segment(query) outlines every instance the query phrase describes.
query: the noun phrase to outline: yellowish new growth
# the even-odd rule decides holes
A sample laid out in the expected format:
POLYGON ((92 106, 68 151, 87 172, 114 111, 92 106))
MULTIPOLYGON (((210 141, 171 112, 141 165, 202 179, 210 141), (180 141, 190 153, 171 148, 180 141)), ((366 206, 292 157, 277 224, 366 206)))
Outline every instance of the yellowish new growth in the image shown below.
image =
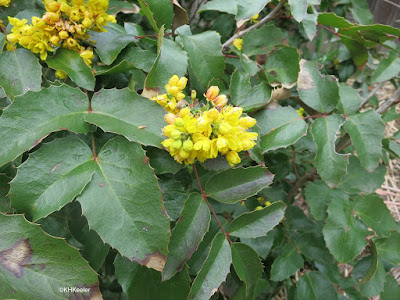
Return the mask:
POLYGON ((257 133, 246 131, 256 124, 256 120, 247 116, 242 116, 243 108, 226 105, 227 101, 226 95, 219 95, 219 88, 215 86, 210 87, 205 95, 207 102, 207 106, 200 107, 196 104, 190 105, 184 100, 185 96, 183 92, 187 82, 185 77, 179 78, 175 74, 169 81, 166 87, 167 93, 153 98, 169 112, 165 117, 166 122, 170 125, 164 126, 163 133, 168 138, 161 143, 179 163, 193 164, 196 158, 202 162, 208 159, 216 158, 219 154, 224 155, 231 166, 240 163, 240 158, 237 152, 249 150, 254 147, 257 137, 257 133), (210 109, 209 102, 214 106, 210 109))
POLYGON ((20 19, 9 17, 9 21, 12 26, 11 33, 7 35, 7 38, 13 45, 18 44, 30 50, 34 53, 39 53, 42 60, 47 58, 48 51, 53 52, 55 48, 60 47, 67 48, 79 53, 84 60, 86 64, 90 66, 93 56, 93 52, 90 48, 85 46, 86 41, 90 38, 89 30, 104 31, 102 26, 106 25, 107 21, 115 22, 115 17, 105 13, 108 8, 109 0, 43 0, 46 11, 42 18, 32 17, 30 25, 27 19, 20 19))

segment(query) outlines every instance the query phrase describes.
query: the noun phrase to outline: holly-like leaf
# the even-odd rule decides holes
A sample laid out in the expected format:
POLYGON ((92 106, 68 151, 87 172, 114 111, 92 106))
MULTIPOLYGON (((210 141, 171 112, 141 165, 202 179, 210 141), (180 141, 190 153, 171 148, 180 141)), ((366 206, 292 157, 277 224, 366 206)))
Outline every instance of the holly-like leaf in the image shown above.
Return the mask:
POLYGON ((263 266, 257 253, 252 248, 247 245, 243 243, 233 243, 231 247, 232 255, 232 260, 233 266, 238 276, 246 285, 247 290, 256 285, 257 281, 261 278, 263 270, 263 266))
POLYGON ((260 54, 268 54, 276 45, 283 44, 287 41, 288 37, 286 33, 279 28, 272 24, 268 24, 261 27, 257 29, 250 31, 247 35, 243 37, 243 52, 249 56, 260 54))
POLYGON ((380 165, 374 172, 370 173, 364 169, 361 165, 359 160, 354 156, 350 156, 348 169, 341 182, 339 183, 338 188, 342 190, 347 191, 351 193, 362 193, 366 194, 373 193, 382 185, 385 179, 386 169, 384 165, 380 165))
POLYGON ((73 287, 85 289, 80 295, 84 297, 101 297, 96 274, 82 257, 77 249, 69 246, 65 240, 53 237, 42 231, 39 225, 28 222, 22 215, 4 215, 0 212, 0 230, 2 234, 0 248, 0 276, 1 280, 0 295, 5 298, 24 299, 63 299, 77 295, 72 291, 60 289, 64 287, 73 287))
MULTIPOLYGON (((362 280, 361 281, 358 288, 361 294, 369 298, 376 296, 380 294, 384 288, 384 286, 386 275, 385 267, 379 259, 380 258, 376 257, 376 267, 375 264, 375 257, 372 257, 372 259, 368 259, 372 256, 366 258, 365 263, 369 264, 368 272, 366 276, 372 275, 370 280, 366 281, 362 280), (372 268, 376 269, 373 274, 369 274, 372 268)), ((364 263, 362 259, 359 263, 364 263)), ((355 269, 358 268, 356 264, 355 269)))
POLYGON ((252 212, 248 212, 244 213, 233 220, 230 224, 228 230, 229 234, 241 238, 255 238, 259 237, 264 236, 271 230, 280 223, 284 215, 285 210, 286 206, 282 201, 278 201, 260 210, 256 210, 252 212))
POLYGON ((324 25, 330 26, 338 28, 347 28, 352 26, 355 25, 351 23, 344 18, 338 16, 333 13, 320 13, 318 17, 318 23, 324 25))
POLYGON ((397 231, 393 231, 388 238, 380 238, 375 240, 375 245, 376 243, 378 253, 380 258, 383 259, 392 264, 398 266, 400 265, 400 233, 397 231))
POLYGON ((330 299, 334 300, 339 298, 334 287, 326 278, 323 274, 317 271, 311 271, 313 272, 308 272, 303 275, 299 280, 297 284, 297 288, 298 296, 299 300, 311 300, 330 299))
POLYGON ((3 174, 0 174, 0 212, 7 213, 12 213, 13 209, 11 208, 10 201, 7 195, 9 194, 9 187, 10 189, 9 182, 13 179, 3 174))
POLYGON ((90 67, 86 65, 83 59, 77 52, 63 48, 59 48, 54 57, 49 57, 46 61, 48 66, 56 70, 61 70, 65 72, 77 85, 83 88, 88 90, 93 91, 95 86, 95 79, 90 67))
POLYGON ((293 16, 296 21, 300 23, 305 17, 307 12, 308 3, 307 0, 289 0, 290 9, 293 16))
POLYGON ((218 79, 222 77, 224 69, 224 58, 221 50, 222 48, 220 35, 214 31, 208 31, 193 35, 180 35, 185 49, 188 54, 190 67, 197 79, 204 88, 207 88, 210 82, 214 79, 218 79))
POLYGON ((236 15, 237 13, 237 0, 211 0, 213 1, 209 1, 200 8, 198 12, 201 13, 205 11, 217 11, 224 12, 230 14, 236 15))
POLYGON ((302 257, 293 246, 288 243, 286 243, 282 250, 282 254, 277 257, 272 264, 271 269, 271 280, 276 281, 281 281, 290 277, 304 265, 304 261, 302 257))
POLYGON ((14 159, 24 152, 34 147, 41 142, 42 139, 52 132, 66 129, 74 132, 87 133, 89 126, 84 122, 83 118, 87 113, 87 98, 85 94, 78 89, 63 85, 58 87, 54 86, 44 89, 39 92, 30 92, 17 98, 3 113, 0 118, 0 166, 14 159))
POLYGON ((400 295, 400 286, 399 286, 397 281, 392 275, 388 274, 386 274, 385 284, 384 285, 384 289, 380 296, 380 299, 383 300, 395 300, 398 295, 400 295))
POLYGON ((359 221, 352 216, 352 203, 348 200, 339 198, 332 201, 329 205, 327 222, 323 229, 323 233, 328 249, 339 262, 347 262, 353 259, 360 254, 366 244, 365 238, 368 232, 365 226, 359 221))
POLYGON ((208 300, 217 290, 220 285, 225 279, 227 275, 230 271, 230 267, 232 260, 231 250, 228 242, 223 233, 218 233, 212 243, 208 256, 193 283, 188 296, 187 299, 208 300))
POLYGON ((114 263, 115 269, 115 274, 118 280, 118 282, 129 299, 152 300, 156 299, 171 300, 185 300, 189 291, 191 281, 186 267, 174 277, 167 281, 162 282, 160 273, 154 270, 146 268, 135 262, 132 262, 118 254, 115 259, 114 263))
POLYGON ((337 185, 346 173, 347 163, 348 165, 347 159, 344 155, 338 154, 335 150, 336 135, 344 121, 343 117, 338 115, 332 115, 325 117, 321 117, 314 121, 311 131, 317 146, 316 166, 318 172, 322 179, 328 186, 333 187, 337 185))
POLYGON ((257 85, 252 88, 250 81, 250 75, 246 73, 236 70, 232 76, 230 85, 231 97, 232 103, 236 106, 240 106, 246 112, 259 108, 267 104, 270 99, 271 95, 271 89, 269 85, 264 81, 257 85))
POLYGON ((174 174, 176 173, 185 167, 184 164, 180 164, 176 161, 174 159, 169 152, 162 149, 157 148, 153 147, 148 147, 145 149, 148 157, 149 157, 149 161, 150 165, 154 168, 156 174, 161 174, 170 173, 174 174))
POLYGON ((252 17, 260 12, 271 0, 238 0, 237 3, 237 10, 236 19, 239 21, 243 21, 237 25, 244 23, 242 22, 248 20, 252 17))
POLYGON ((374 109, 357 114, 348 116, 348 118, 344 124, 344 127, 350 136, 352 143, 357 151, 357 155, 360 160, 361 164, 366 170, 370 172, 374 171, 377 166, 382 155, 382 140, 384 137, 385 126, 379 114, 374 109))
POLYGON ((22 95, 29 91, 40 91, 42 79, 42 68, 38 60, 32 52, 26 49, 20 48, 13 51, 7 51, 0 53, 0 85, 4 90, 8 97, 13 98, 18 95, 22 95))
MULTIPOLYGON (((145 84, 145 91, 152 91, 154 95, 161 92, 165 92, 165 86, 170 78, 174 75, 184 76, 187 70, 188 62, 187 53, 183 50, 180 47, 177 43, 169 39, 159 36, 158 41, 158 50, 157 57, 146 79, 145 84)), ((163 27, 161 31, 163 33, 163 27)), ((144 91, 144 96, 146 94, 144 91)))
POLYGON ((102 90, 96 93, 91 100, 91 111, 85 117, 85 121, 92 123, 100 127, 105 131, 112 132, 123 135, 131 141, 135 141, 145 145, 150 145, 156 147, 161 147, 161 143, 163 139, 162 133, 162 129, 166 124, 164 120, 165 110, 154 101, 142 97, 126 88, 122 89, 118 89, 102 90))
POLYGON ((377 67, 371 79, 372 81, 377 82, 383 82, 391 79, 399 74, 400 66, 400 59, 397 52, 391 52, 388 58, 384 59, 381 60, 377 67))
POLYGON ((316 220, 320 221, 325 220, 327 215, 326 210, 330 201, 334 201, 338 198, 349 199, 348 195, 344 191, 337 189, 332 189, 327 186, 323 181, 320 180, 312 182, 308 182, 304 190, 305 196, 306 201, 310 208, 312 214, 316 220))
POLYGON ((289 106, 287 107, 280 107, 280 106, 274 109, 266 109, 261 111, 255 115, 260 131, 261 140, 260 145, 263 153, 281 148, 284 148, 297 142, 302 136, 306 135, 307 129, 307 124, 296 111, 295 109, 289 106))
POLYGON ((208 230, 211 218, 208 206, 199 193, 192 193, 185 202, 180 218, 172 231, 169 247, 169 251, 166 264, 162 274, 162 279, 167 280, 173 277, 176 273, 182 269, 186 262, 197 249, 204 236, 208 230))
POLYGON ((91 150, 81 139, 69 137, 55 140, 42 146, 39 150, 35 152, 19 167, 17 175, 11 183, 10 198, 12 202, 12 206, 18 211, 26 213, 35 221, 42 218, 59 209, 72 200, 85 189, 84 188, 90 180, 95 170, 95 164, 91 150))
POLYGON ((164 25, 165 29, 170 29, 171 27, 172 22, 174 14, 173 11, 172 1, 170 0, 140 0, 139 3, 143 9, 143 4, 146 5, 151 12, 155 22, 157 28, 162 28, 160 27, 164 25))
POLYGON ((230 169, 214 175, 208 180, 205 186, 205 191, 207 195, 220 202, 232 204, 241 200, 244 200, 254 195, 259 191, 271 184, 274 176, 265 167, 257 166, 255 167, 230 169))
POLYGON ((344 83, 339 83, 339 89, 340 101, 338 102, 338 106, 337 108, 339 113, 349 115, 353 114, 357 112, 362 102, 362 98, 359 95, 356 89, 353 88, 344 83))
POLYGON ((297 90, 302 101, 312 108, 318 111, 327 113, 332 111, 336 106, 339 100, 339 88, 337 80, 334 76, 321 76, 317 62, 302 60, 300 62, 300 70, 297 82, 297 90))
POLYGON ((126 47, 129 43, 138 41, 135 35, 127 33, 124 28, 117 24, 111 23, 113 22, 108 22, 104 28, 108 31, 104 32, 100 32, 90 31, 90 41, 92 41, 95 47, 95 50, 99 56, 102 62, 107 65, 111 64, 117 57, 121 50, 126 47))
POLYGON ((121 137, 117 137, 108 141, 102 148, 97 157, 97 167, 92 179, 78 199, 81 204, 83 214, 87 218, 90 228, 96 231, 104 241, 117 250, 123 255, 148 267, 161 271, 165 264, 169 234, 169 221, 163 210, 163 204, 161 198, 161 191, 158 185, 155 175, 145 159, 145 154, 139 144, 130 142, 121 137))
POLYGON ((257 238, 240 238, 241 242, 246 244, 256 251, 261 258, 265 259, 269 253, 273 245, 276 232, 276 230, 271 230, 266 236, 262 236, 257 238))
POLYGON ((385 236, 389 235, 390 231, 396 227, 396 223, 391 214, 388 208, 384 203, 382 198, 375 194, 368 195, 360 196, 354 199, 354 203, 353 210, 358 217, 369 227, 373 229, 377 234, 379 236, 385 236))
POLYGON ((281 46, 273 51, 268 57, 265 68, 266 72, 273 72, 279 82, 285 87, 290 87, 297 81, 299 70, 299 63, 300 57, 297 48, 285 46, 281 46))

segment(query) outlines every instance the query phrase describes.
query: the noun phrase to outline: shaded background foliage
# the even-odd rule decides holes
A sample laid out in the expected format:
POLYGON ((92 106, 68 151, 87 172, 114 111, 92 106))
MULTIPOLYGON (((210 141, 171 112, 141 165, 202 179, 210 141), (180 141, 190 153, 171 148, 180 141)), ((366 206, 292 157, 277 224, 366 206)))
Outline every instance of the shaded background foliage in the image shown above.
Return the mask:
MULTIPOLYGON (((399 82, 399 29, 375 24, 365 0, 334 1, 302 0, 291 1, 245 0, 180 1, 160 0, 120 1, 112 0, 108 12, 117 16, 117 24, 107 24, 107 32, 91 33, 90 44, 97 53, 90 69, 79 55, 66 49, 59 49, 44 62, 24 48, 0 52, 0 296, 6 298, 35 299, 93 298, 116 299, 301 299, 397 299, 400 289, 394 275, 400 264, 400 242, 399 223, 391 215, 379 193, 388 165, 400 155, 399 130, 385 135, 385 123, 398 120, 399 82), (231 101, 257 120, 256 130, 260 137, 257 146, 242 155, 242 162, 233 169, 221 158, 195 164, 198 181, 192 167, 177 164, 161 146, 165 110, 146 98, 163 91, 168 79, 175 74, 189 77, 187 95, 194 88, 199 98, 210 85, 218 85, 231 101), (386 81, 396 91, 385 101, 378 101, 376 94, 386 81), (90 292, 59 291, 63 287, 89 288, 90 292), (69 75, 64 81, 56 79, 54 70, 62 70, 69 75), (232 46, 234 38, 243 38, 243 49, 232 46), (201 186, 208 197, 210 206, 202 199, 201 186), (249 19, 259 13, 257 21, 249 19)), ((40 1, 13 0, 9 8, 0 8, 0 19, 7 25, 6 16, 28 17, 44 13, 40 1)), ((0 48, 4 48, 7 26, 0 35, 0 48)))

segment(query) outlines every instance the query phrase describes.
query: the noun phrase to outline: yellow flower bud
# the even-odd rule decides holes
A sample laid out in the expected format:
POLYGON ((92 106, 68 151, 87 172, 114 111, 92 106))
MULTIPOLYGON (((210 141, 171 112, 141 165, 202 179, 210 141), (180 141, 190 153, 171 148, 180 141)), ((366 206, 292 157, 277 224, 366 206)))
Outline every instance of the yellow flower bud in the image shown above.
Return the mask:
POLYGON ((218 119, 219 113, 215 108, 211 108, 213 109, 208 110, 206 113, 207 118, 211 120, 210 121, 214 122, 215 121, 218 119))
POLYGON ((65 79, 67 77, 67 73, 63 72, 65 71, 60 70, 56 70, 55 75, 57 78, 61 79, 65 79))
POLYGON ((60 8, 61 5, 56 1, 49 1, 45 3, 46 10, 50 12, 57 12, 60 8))
POLYGON ((209 100, 214 100, 218 95, 220 90, 219 89, 217 86, 211 86, 207 91, 205 95, 208 101, 209 100))
POLYGON ((166 114, 164 118, 167 123, 171 125, 175 124, 174 123, 174 121, 176 117, 174 114, 170 113, 169 113, 167 114, 166 114))
POLYGON ((238 50, 242 50, 243 44, 243 40, 241 39, 235 39, 232 44, 234 45, 232 46, 235 46, 238 50))
POLYGON ((181 109, 179 113, 179 117, 183 118, 190 113, 190 108, 188 107, 184 107, 186 108, 181 109))
POLYGON ((107 17, 107 21, 114 23, 116 23, 117 22, 115 16, 113 15, 108 15, 107 17))
POLYGON ((76 40, 72 38, 68 38, 66 41, 66 42, 68 46, 68 47, 72 48, 76 46, 77 45, 77 41, 76 40))
POLYGON ((193 142, 189 139, 185 141, 184 141, 183 145, 183 149, 185 149, 187 151, 191 151, 193 148, 193 142))
POLYGON ((171 138, 174 138, 172 139, 177 140, 181 138, 182 132, 178 130, 176 130, 176 129, 172 131, 171 134, 171 138))
POLYGON ((191 99, 194 100, 195 100, 197 94, 195 90, 192 90, 191 93, 191 99))
POLYGON ((179 155, 184 159, 188 158, 190 154, 190 153, 183 148, 181 148, 179 152, 179 155))
POLYGON ((226 154, 226 158, 229 164, 232 166, 241 162, 241 160, 237 152, 235 151, 230 151, 226 154))
POLYGON ((87 28, 90 28, 92 24, 92 21, 90 19, 86 18, 82 21, 82 25, 87 28))
POLYGON ((58 21, 59 21, 60 17, 58 13, 52 12, 47 12, 43 15, 43 19, 47 20, 50 23, 54 23, 58 21))
POLYGON ((53 35, 49 40, 54 46, 58 46, 60 42, 60 40, 59 36, 55 35, 53 35))
POLYGON ((182 146, 182 141, 180 140, 176 140, 172 143, 171 147, 175 149, 180 149, 182 146))
POLYGON ((225 123, 221 123, 219 127, 219 133, 224 135, 229 134, 229 133, 232 129, 232 128, 228 123, 224 122, 225 123))
POLYGON ((164 140, 161 144, 165 147, 167 148, 171 147, 171 146, 174 141, 173 139, 168 139, 164 140))
POLYGON ((228 101, 228 100, 226 96, 227 95, 222 94, 220 95, 213 100, 212 99, 212 104, 216 107, 220 108, 224 106, 225 106, 228 101))
POLYGON ((184 125, 184 120, 182 118, 178 117, 179 118, 175 118, 174 123, 175 125, 179 127, 183 127, 184 125))
POLYGON ((252 127, 256 124, 256 120, 254 118, 248 117, 244 117, 239 119, 239 124, 241 127, 248 128, 252 127))
POLYGON ((179 77, 176 75, 174 75, 169 79, 168 84, 168 85, 172 86, 176 86, 177 85, 179 81, 179 77))
POLYGON ((67 39, 69 35, 67 31, 64 30, 59 32, 59 37, 62 39, 67 39))
POLYGON ((177 87, 181 90, 182 90, 186 87, 187 81, 188 81, 186 77, 181 77, 176 85, 177 85, 177 87))

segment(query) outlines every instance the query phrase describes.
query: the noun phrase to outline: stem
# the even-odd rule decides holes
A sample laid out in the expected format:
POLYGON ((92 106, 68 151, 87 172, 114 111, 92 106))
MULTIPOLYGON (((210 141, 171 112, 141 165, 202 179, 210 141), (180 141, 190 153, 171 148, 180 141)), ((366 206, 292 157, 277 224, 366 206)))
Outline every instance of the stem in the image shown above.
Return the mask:
POLYGON ((376 111, 377 113, 382 114, 392 106, 400 102, 400 86, 392 95, 388 100, 384 102, 382 106, 379 107, 376 111))
POLYGON ((269 14, 257 23, 251 26, 246 29, 235 34, 222 45, 222 50, 226 49, 232 44, 235 39, 240 38, 244 36, 249 32, 255 29, 259 28, 264 24, 268 22, 274 18, 282 7, 286 2, 288 0, 281 0, 277 6, 272 10, 270 14, 269 14))
POLYGON ((229 235, 224 229, 216 214, 213 209, 208 200, 206 195, 203 190, 198 174, 195 164, 193 164, 193 168, 200 191, 202 196, 209 208, 217 222, 221 230, 224 234, 230 245, 232 245, 233 244, 229 237, 229 235))
POLYGON ((92 143, 93 159, 93 160, 97 162, 98 160, 98 158, 96 152, 95 143, 94 136, 93 132, 91 133, 92 143))
POLYGON ((362 102, 360 106, 361 107, 363 107, 377 92, 384 84, 384 82, 377 84, 376 86, 367 96, 362 102))
MULTIPOLYGON (((146 38, 155 37, 157 38, 159 36, 156 34, 152 35, 148 35, 138 36, 134 36, 138 39, 146 38)), ((172 32, 170 32, 165 34, 162 36, 174 35, 174 36, 176 35, 172 32)))
POLYGON ((342 36, 341 34, 325 26, 318 23, 317 24, 317 25, 336 35, 337 36, 342 36))
POLYGON ((326 116, 328 115, 324 114, 317 114, 319 115, 314 115, 303 117, 300 118, 304 120, 306 119, 313 118, 327 117, 326 116))

